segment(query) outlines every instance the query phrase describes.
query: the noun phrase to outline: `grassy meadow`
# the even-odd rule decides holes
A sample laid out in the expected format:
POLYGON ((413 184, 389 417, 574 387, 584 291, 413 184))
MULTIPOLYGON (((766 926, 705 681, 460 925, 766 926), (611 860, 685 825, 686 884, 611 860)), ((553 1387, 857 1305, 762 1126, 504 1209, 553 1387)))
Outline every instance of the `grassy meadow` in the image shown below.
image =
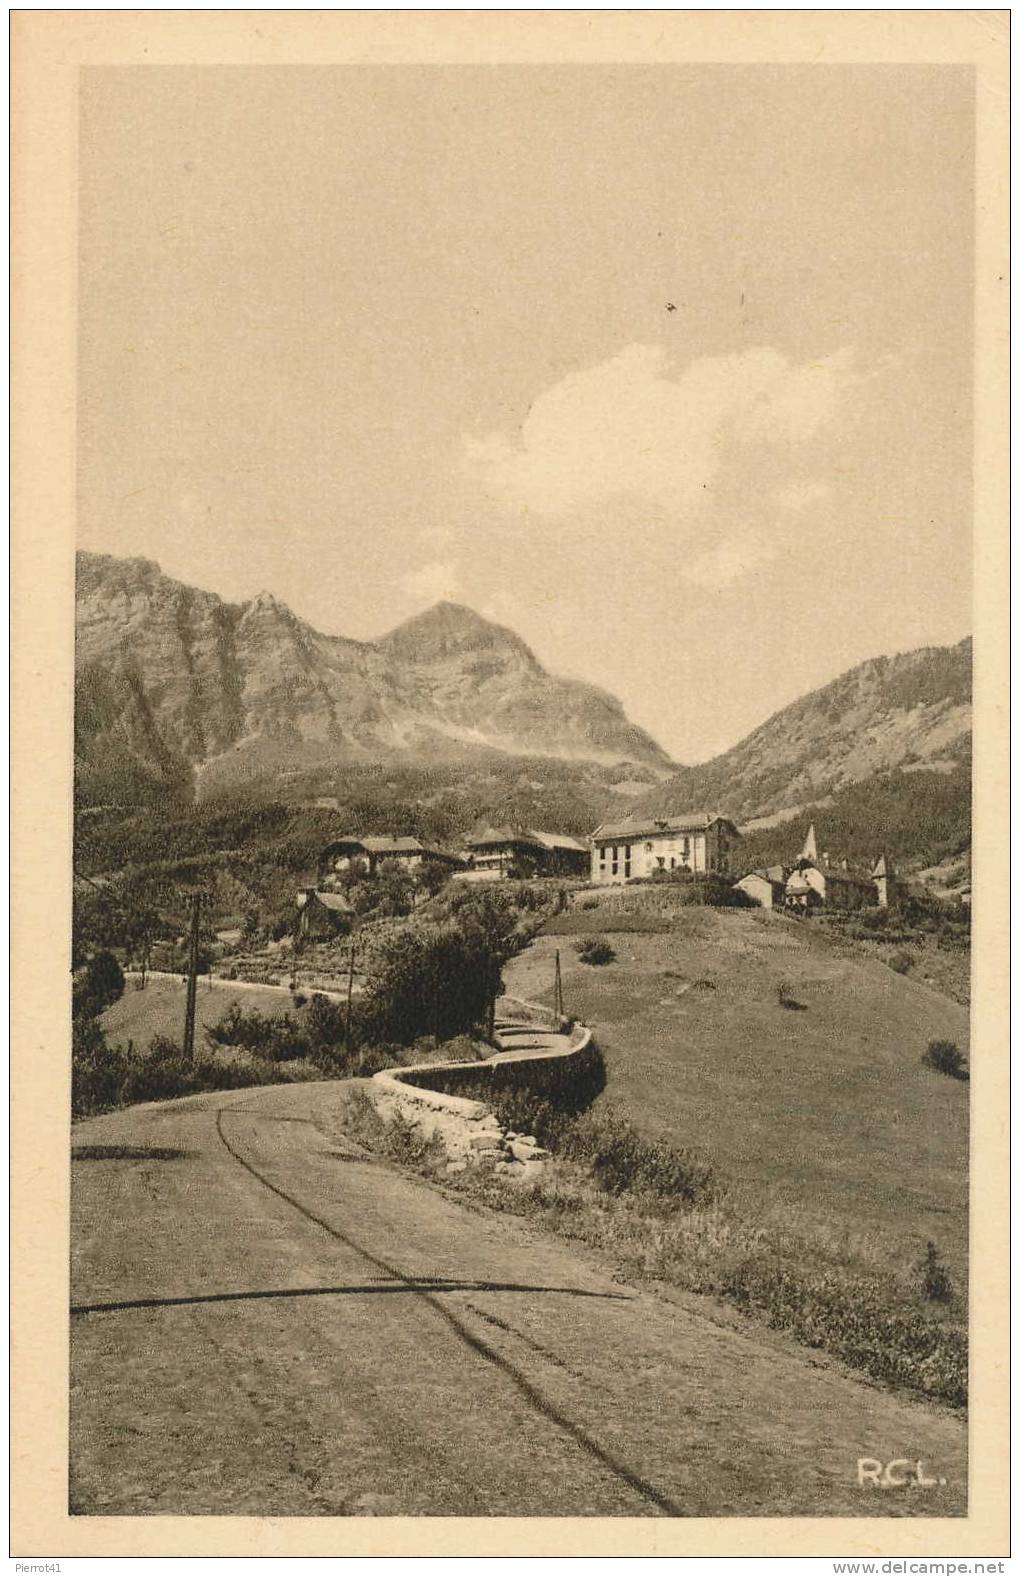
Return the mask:
POLYGON ((962 1005, 816 928, 753 911, 690 909, 678 913, 666 934, 613 931, 610 914, 601 928, 615 949, 615 961, 601 967, 583 964, 571 936, 544 936, 505 969, 508 989, 526 998, 551 1001, 557 948, 560 954, 567 1011, 594 1026, 607 1069, 607 1088, 599 1100, 649 1138, 688 1148, 725 1176, 747 1214, 769 1230, 810 1240, 823 1256, 862 1271, 902 1272, 934 1240, 959 1290, 967 1285, 968 1086, 921 1066, 929 1039, 948 1039, 967 1051, 969 1015, 962 1005))

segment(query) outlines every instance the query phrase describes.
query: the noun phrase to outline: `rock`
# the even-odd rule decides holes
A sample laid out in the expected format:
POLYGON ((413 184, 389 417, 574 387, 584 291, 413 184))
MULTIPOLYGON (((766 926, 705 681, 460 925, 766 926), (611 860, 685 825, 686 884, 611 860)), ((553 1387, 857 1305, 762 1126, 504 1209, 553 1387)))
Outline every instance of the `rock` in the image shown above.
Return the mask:
POLYGON ((523 1185, 538 1181, 545 1169, 543 1161, 533 1161, 523 1162, 514 1160, 501 1163, 495 1168, 507 1181, 523 1185))
POLYGON ((469 1138, 469 1143, 472 1148, 477 1151, 492 1149, 500 1149, 502 1145, 502 1137, 499 1130, 472 1133, 469 1138))
POLYGON ((538 1145, 537 1141, 529 1137, 515 1139, 509 1147, 514 1157, 522 1161, 527 1161, 548 1158, 549 1152, 538 1145))

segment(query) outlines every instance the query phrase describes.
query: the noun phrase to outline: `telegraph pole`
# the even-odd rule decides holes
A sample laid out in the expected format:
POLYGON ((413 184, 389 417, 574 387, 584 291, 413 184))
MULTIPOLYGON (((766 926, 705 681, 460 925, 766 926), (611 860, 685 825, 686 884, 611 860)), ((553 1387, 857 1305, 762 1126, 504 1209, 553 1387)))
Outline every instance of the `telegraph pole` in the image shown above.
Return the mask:
POLYGON ((561 968, 560 952, 558 948, 555 953, 555 989, 554 993, 555 1011, 559 1019, 565 1018, 561 968))
POLYGON ((189 942, 187 985, 183 1048, 183 1056, 186 1061, 193 1061, 194 1053, 197 979, 199 950, 199 934, 201 899, 200 894, 194 894, 192 902, 192 911, 189 942))
POLYGON ((355 966, 355 948, 352 942, 350 953, 346 1011, 345 1034, 345 1050, 349 1052, 351 1047, 352 1003, 355 966))

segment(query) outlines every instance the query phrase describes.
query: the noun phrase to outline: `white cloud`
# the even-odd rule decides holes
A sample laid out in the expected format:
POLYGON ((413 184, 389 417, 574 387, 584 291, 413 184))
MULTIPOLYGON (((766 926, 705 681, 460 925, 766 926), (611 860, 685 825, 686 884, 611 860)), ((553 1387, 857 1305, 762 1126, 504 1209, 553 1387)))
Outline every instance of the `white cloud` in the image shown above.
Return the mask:
POLYGON ((760 564, 776 556, 778 549, 758 533, 746 533, 725 539, 713 549, 703 554, 681 570, 682 578, 695 586, 712 589, 730 584, 760 564))
POLYGON ((399 582, 401 591, 410 599, 430 605, 443 600, 458 600, 463 594, 460 576, 456 562, 433 561, 405 574, 399 582))
POLYGON ((684 370, 673 370, 662 347, 634 344, 597 366, 569 375, 538 395, 515 438, 499 432, 466 441, 465 459, 469 470, 489 492, 548 517, 629 497, 672 516, 694 520, 731 444, 780 448, 809 440, 834 419, 845 392, 855 379, 853 351, 841 350, 826 358, 798 366, 776 349, 764 348, 692 361, 684 370))
POLYGON ((832 489, 827 483, 816 481, 804 481, 793 483, 779 491, 776 496, 779 504, 788 509, 799 512, 830 497, 832 489))

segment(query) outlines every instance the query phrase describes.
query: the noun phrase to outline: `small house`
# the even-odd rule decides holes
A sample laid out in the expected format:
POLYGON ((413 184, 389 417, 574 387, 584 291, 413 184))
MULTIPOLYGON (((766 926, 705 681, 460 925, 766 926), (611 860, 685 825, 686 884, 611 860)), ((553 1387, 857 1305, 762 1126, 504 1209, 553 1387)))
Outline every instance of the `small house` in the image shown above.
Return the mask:
POLYGON ((406 870, 415 870, 426 864, 438 865, 453 870, 461 864, 458 857, 436 846, 425 844, 414 836, 398 837, 359 834, 337 838, 323 850, 319 862, 319 881, 323 883, 359 864, 372 876, 381 864, 391 862, 406 870))
POLYGON ((299 939, 305 941, 329 940, 348 933, 351 927, 352 906, 342 894, 313 888, 298 892, 296 902, 298 911, 296 934, 299 939))
POLYGON ((777 865, 762 869, 753 870, 733 884, 735 890, 742 892, 751 900, 762 908, 782 907, 785 897, 787 873, 783 866, 777 865))

